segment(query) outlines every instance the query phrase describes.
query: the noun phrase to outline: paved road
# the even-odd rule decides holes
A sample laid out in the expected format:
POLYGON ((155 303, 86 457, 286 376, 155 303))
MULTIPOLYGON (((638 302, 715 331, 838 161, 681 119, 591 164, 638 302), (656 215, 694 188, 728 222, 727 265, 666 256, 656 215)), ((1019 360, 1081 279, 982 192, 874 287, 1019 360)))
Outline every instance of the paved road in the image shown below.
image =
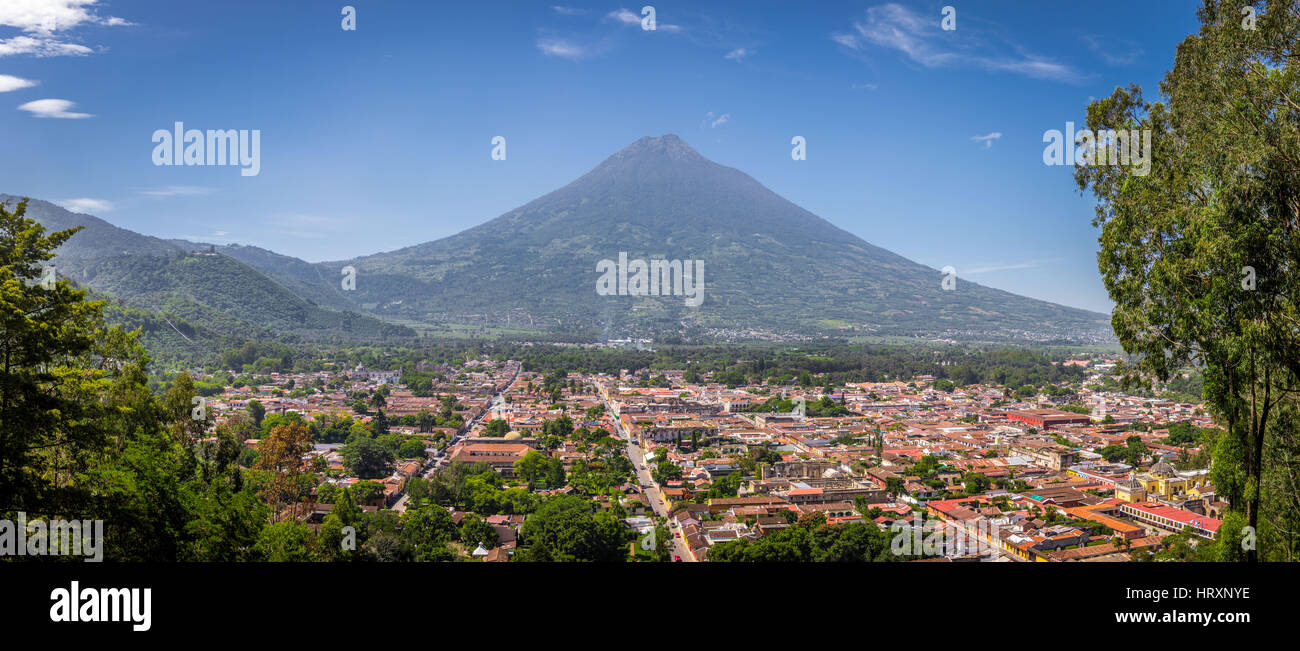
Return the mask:
MULTIPOLYGON (((602 388, 601 396, 607 412, 619 434, 626 442, 627 455, 632 462, 639 483, 650 502, 652 510, 656 516, 669 518, 671 514, 659 488, 644 461, 644 453, 632 436, 628 433, 619 419, 615 415, 602 388)), ((670 531, 673 536, 673 554, 681 558, 683 562, 693 562, 694 560, 683 538, 677 537, 679 532, 672 527, 670 521, 670 531)))

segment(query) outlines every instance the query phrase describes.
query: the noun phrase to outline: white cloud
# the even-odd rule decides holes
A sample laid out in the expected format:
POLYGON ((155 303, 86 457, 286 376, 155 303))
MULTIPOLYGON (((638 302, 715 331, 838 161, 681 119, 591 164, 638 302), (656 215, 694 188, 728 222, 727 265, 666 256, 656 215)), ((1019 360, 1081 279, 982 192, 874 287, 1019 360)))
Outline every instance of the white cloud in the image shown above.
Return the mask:
POLYGON ((856 49, 860 46, 857 39, 853 36, 849 34, 832 33, 830 38, 834 41, 844 46, 856 49))
POLYGON ((875 90, 878 88, 877 84, 869 83, 858 84, 854 83, 855 84, 851 84, 851 90, 875 90))
POLYGON ((17 109, 31 112, 33 117, 44 118, 79 119, 93 117, 92 114, 72 112, 68 110, 72 108, 77 104, 68 100, 60 99, 40 99, 20 105, 17 109))
POLYGON ((710 128, 715 128, 728 122, 731 118, 730 113, 725 113, 713 119, 714 114, 710 112, 707 115, 707 119, 711 120, 710 124, 710 128))
POLYGON ((67 199, 56 202, 59 205, 70 211, 80 213, 95 213, 108 212, 114 209, 112 204, 106 200, 90 198, 77 198, 73 199, 67 199))
POLYGON ((854 33, 833 33, 829 38, 850 49, 860 50, 869 45, 895 50, 903 54, 912 61, 927 68, 966 66, 1013 73, 1041 79, 1069 82, 1077 81, 1080 75, 1068 66, 1039 57, 1025 54, 1013 45, 1000 50, 992 46, 972 27, 962 27, 967 37, 959 42, 952 39, 941 28, 937 19, 931 20, 898 4, 890 3, 868 9, 864 20, 853 24, 854 33))
POLYGON ((73 29, 83 24, 92 24, 106 26, 119 26, 133 24, 121 18, 100 16, 91 7, 98 4, 98 0, 5 0, 0 5, 0 26, 14 27, 28 33, 48 34, 73 29))
POLYGON ((587 13, 587 10, 579 8, 555 5, 551 8, 557 13, 563 15, 579 15, 587 13))
POLYGON ((975 136, 971 137, 971 141, 984 142, 987 148, 991 148, 994 140, 1001 138, 1003 134, 1000 132, 993 132, 983 136, 975 136))
POLYGON ((733 50, 724 56, 725 59, 741 62, 743 59, 751 54, 746 48, 738 48, 733 50))
POLYGON ((0 74, 0 92, 8 92, 30 87, 37 85, 37 82, 9 75, 0 74))
POLYGON ((1040 267, 1043 264, 1056 261, 1056 259, 1046 259, 1012 263, 996 263, 964 270, 962 275, 968 275, 1004 271, 1034 268, 1040 267))
POLYGON ((94 25, 112 27, 134 24, 119 17, 98 15, 93 8, 99 0, 3 0, 0 4, 0 26, 17 28, 26 35, 0 40, 0 57, 27 54, 39 57, 68 56, 79 56, 94 52, 90 47, 61 40, 54 35, 60 32, 67 32, 83 25, 94 25))
POLYGON ((561 39, 549 39, 539 39, 536 44, 539 50, 545 55, 573 59, 578 59, 583 57, 587 54, 584 48, 572 42, 561 39))
MULTIPOLYGON (((625 8, 620 9, 607 13, 606 18, 612 20, 628 25, 633 25, 640 26, 642 19, 641 15, 625 8)), ((682 30, 681 26, 673 24, 662 23, 656 20, 655 30, 662 31, 677 32, 682 30)))
POLYGON ((607 18, 615 20, 626 24, 635 25, 639 25, 641 21, 641 16, 625 8, 620 8, 607 14, 607 18))
POLYGON ((0 39, 0 57, 7 56, 29 54, 38 57, 73 56, 80 56, 89 54, 93 52, 91 48, 77 44, 62 42, 54 39, 44 38, 35 38, 27 36, 18 36, 10 39, 0 39))
POLYGON ((212 189, 194 186, 167 186, 165 187, 139 191, 140 195, 156 198, 161 198, 177 196, 200 196, 211 194, 212 189))

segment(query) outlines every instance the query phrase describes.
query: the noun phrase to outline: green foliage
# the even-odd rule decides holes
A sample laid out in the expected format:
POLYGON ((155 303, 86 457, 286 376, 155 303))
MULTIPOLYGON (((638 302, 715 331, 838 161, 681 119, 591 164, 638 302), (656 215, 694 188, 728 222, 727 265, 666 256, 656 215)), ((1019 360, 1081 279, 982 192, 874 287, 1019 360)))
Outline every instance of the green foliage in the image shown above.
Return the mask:
POLYGON ((621 562, 626 560, 631 533, 624 525, 608 513, 595 514, 592 503, 580 497, 569 495, 557 495, 543 502, 534 513, 527 518, 521 528, 522 539, 526 542, 520 553, 521 560, 540 562, 565 562, 576 561, 621 562))
POLYGON ((483 436, 500 438, 509 433, 509 429, 508 422, 502 419, 494 419, 485 424, 483 436))
POLYGON ((357 504, 369 504, 381 498, 383 494, 384 488, 383 484, 373 481, 366 480, 364 481, 359 481, 348 488, 349 492, 357 504))
MULTIPOLYGON (((1201 30, 1183 40, 1160 88, 1164 101, 1146 102, 1139 87, 1119 88, 1088 106, 1088 129, 1147 129, 1151 136, 1149 175, 1128 166, 1096 165, 1074 167, 1077 184, 1097 197, 1095 225, 1101 228, 1099 264, 1107 290, 1116 305, 1111 322, 1124 348, 1135 360, 1124 381, 1149 386, 1152 380, 1168 381, 1188 366, 1203 370, 1203 395, 1216 421, 1225 425, 1214 452, 1217 489, 1254 529, 1263 530, 1261 518, 1274 517, 1273 530, 1300 531, 1300 513, 1290 504, 1297 488, 1295 454, 1266 444, 1271 437, 1295 444, 1294 435, 1276 425, 1293 403, 1300 380, 1299 279, 1291 270, 1300 255, 1295 219, 1300 173, 1300 109, 1293 99, 1300 91, 1296 50, 1300 45, 1300 16, 1291 2, 1268 2, 1254 29, 1240 29, 1240 3, 1205 0, 1198 14, 1201 30)), ((1300 535, 1292 532, 1278 539, 1261 536, 1260 550, 1247 552, 1246 558, 1291 557, 1300 535)))
POLYGON ((393 451, 377 440, 365 436, 352 439, 340 449, 340 454, 346 467, 358 477, 365 479, 372 479, 388 476, 394 461, 393 451))
POLYGON ((255 552, 261 560, 272 562, 307 562, 313 559, 310 548, 311 532, 305 525, 294 520, 275 523, 263 529, 255 544, 255 552))
POLYGON ((459 529, 460 540, 472 548, 481 544, 486 548, 490 549, 496 546, 498 542, 498 535, 495 529, 482 518, 475 514, 468 514, 462 519, 459 529))
POLYGON ((565 473, 562 462, 557 458, 553 458, 536 451, 531 451, 514 463, 514 471, 517 477, 528 483, 531 488, 559 488, 565 484, 565 473))
POLYGON ((872 523, 859 522, 842 525, 826 525, 824 514, 819 517, 807 516, 792 526, 777 530, 755 541, 743 540, 720 543, 710 548, 709 562, 887 562, 902 559, 890 552, 890 535, 872 523))

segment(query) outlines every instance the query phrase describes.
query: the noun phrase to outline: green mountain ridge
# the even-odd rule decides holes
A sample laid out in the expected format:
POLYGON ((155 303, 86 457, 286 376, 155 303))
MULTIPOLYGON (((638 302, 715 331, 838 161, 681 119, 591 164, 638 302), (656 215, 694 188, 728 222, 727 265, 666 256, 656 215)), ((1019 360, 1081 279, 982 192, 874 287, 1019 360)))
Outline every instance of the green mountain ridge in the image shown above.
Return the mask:
MULTIPOLYGON (((52 261, 59 275, 113 298, 128 309, 123 318, 164 334, 156 319, 174 317, 186 326, 173 326, 187 335, 211 333, 205 339, 284 336, 288 334, 317 340, 366 341, 415 337, 414 331, 352 310, 333 310, 324 308, 290 290, 256 268, 227 255, 194 251, 178 242, 163 240, 121 229, 93 216, 72 213, 50 202, 30 200, 27 214, 51 231, 80 226, 84 229, 68 240, 52 261)), ((0 202, 11 203, 18 199, 11 195, 0 195, 0 202)))

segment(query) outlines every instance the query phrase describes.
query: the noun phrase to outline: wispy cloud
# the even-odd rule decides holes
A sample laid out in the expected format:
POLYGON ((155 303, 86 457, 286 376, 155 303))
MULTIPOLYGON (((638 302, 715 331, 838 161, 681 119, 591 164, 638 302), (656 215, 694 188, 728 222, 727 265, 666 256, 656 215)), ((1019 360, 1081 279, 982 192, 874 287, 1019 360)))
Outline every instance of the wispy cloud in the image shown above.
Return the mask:
POLYGON ((75 198, 73 199, 66 199, 55 202, 59 205, 70 211, 80 213, 98 213, 113 211, 113 205, 108 201, 100 199, 88 198, 75 198))
POLYGON ((10 75, 0 74, 0 92, 8 92, 34 86, 39 82, 25 79, 10 75))
POLYGON ((731 51, 724 56, 725 59, 741 62, 745 58, 751 54, 747 49, 742 47, 743 48, 737 48, 731 51))
POLYGON ((839 32, 829 35, 833 41, 851 50, 863 50, 869 45, 898 51, 915 63, 928 68, 955 67, 974 67, 991 71, 1008 72, 1039 79, 1066 82, 1078 82, 1080 74, 1067 65, 1026 53, 1012 43, 1000 48, 994 46, 968 22, 962 29, 967 37, 959 41, 949 38, 939 25, 939 20, 927 18, 898 4, 891 3, 869 8, 864 19, 853 23, 852 32, 839 32))
POLYGON ((178 196, 200 196, 207 195, 212 193, 212 189, 195 186, 167 186, 165 187, 142 190, 138 193, 143 196, 155 198, 162 198, 178 196))
POLYGON ((990 264, 967 269, 962 271, 962 275, 970 275, 1004 271, 1016 270, 1034 268, 1040 267, 1044 264, 1056 261, 1056 259, 1045 259, 1011 263, 1007 262, 990 264))
POLYGON ((867 83, 859 84, 855 83, 851 85, 851 90, 875 90, 879 87, 875 84, 871 83, 867 83))
POLYGON ((551 8, 557 13, 563 15, 581 15, 589 12, 585 9, 556 5, 551 8))
POLYGON ((993 141, 1001 138, 1003 134, 1000 132, 992 132, 983 136, 975 136, 971 137, 971 141, 984 142, 986 148, 991 148, 993 141))
POLYGON ((277 232, 286 236, 301 239, 323 239, 335 236, 351 225, 351 219, 345 218, 306 214, 284 214, 270 218, 271 223, 278 227, 277 232))
POLYGON ((1133 42, 1117 38, 1088 34, 1081 38, 1090 50, 1110 65, 1127 65, 1135 63, 1145 52, 1133 42))
POLYGON ((554 38, 544 38, 537 41, 536 45, 541 52, 545 55, 571 59, 580 59, 587 56, 589 50, 571 41, 554 38))
POLYGON ((9 39, 0 39, 0 57, 29 54, 40 58, 62 56, 78 56, 90 54, 94 51, 86 46, 49 39, 24 36, 20 36, 9 39))
POLYGON ((0 57, 26 54, 40 57, 90 55, 94 50, 87 46, 62 40, 57 34, 75 29, 84 25, 94 25, 112 27, 134 24, 119 17, 99 15, 94 8, 99 0, 4 0, 0 5, 0 25, 20 29, 26 35, 0 40, 0 57))
POLYGON ((830 37, 832 40, 844 46, 856 49, 860 46, 856 37, 850 34, 832 33, 830 37))
MULTIPOLYGON (((626 8, 621 8, 607 13, 606 18, 627 25, 633 25, 640 26, 643 17, 639 14, 632 11, 626 8)), ((674 32, 681 31, 682 27, 680 25, 664 23, 656 20, 655 30, 674 32)))
POLYGON ((43 99, 32 101, 21 105, 17 108, 32 113, 33 117, 42 118, 79 119, 93 117, 93 114, 73 112, 68 110, 76 106, 75 102, 62 99, 43 99))
POLYGON ((715 128, 728 122, 731 118, 730 113, 725 113, 718 115, 712 112, 707 112, 703 124, 708 126, 710 128, 715 128))
POLYGON ((641 21, 641 16, 625 8, 621 8, 607 14, 607 18, 631 25, 639 25, 641 21))

